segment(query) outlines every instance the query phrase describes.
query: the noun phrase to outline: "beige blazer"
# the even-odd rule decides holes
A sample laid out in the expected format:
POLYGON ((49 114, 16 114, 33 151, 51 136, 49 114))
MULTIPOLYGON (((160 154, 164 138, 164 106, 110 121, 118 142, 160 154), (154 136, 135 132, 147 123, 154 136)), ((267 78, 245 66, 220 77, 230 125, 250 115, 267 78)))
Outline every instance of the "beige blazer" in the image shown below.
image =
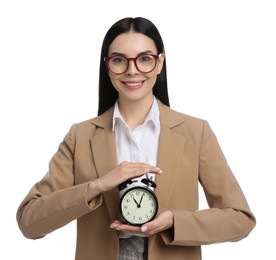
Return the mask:
MULTIPOLYGON (((250 209, 239 185, 231 171, 227 163, 214 134, 206 121, 179 113, 159 102, 161 128, 158 157, 158 166, 165 172, 156 178, 157 186, 156 192, 159 202, 159 212, 170 209, 174 215, 174 229, 160 233, 149 238, 149 260, 159 260, 163 259, 178 260, 196 260, 201 259, 201 245, 230 241, 236 241, 246 237, 255 226, 255 218, 250 209), (199 182, 203 187, 210 209, 199 210, 199 182)), ((77 219, 77 239, 75 260, 118 260, 118 235, 110 226, 112 221, 119 218, 119 194, 117 188, 105 193, 87 204, 84 195, 89 182, 105 174, 117 165, 115 137, 112 127, 113 107, 99 117, 73 125, 49 163, 49 170, 42 180, 36 183, 18 208, 17 217, 19 227, 26 238, 36 239, 40 238, 72 221, 77 219)))

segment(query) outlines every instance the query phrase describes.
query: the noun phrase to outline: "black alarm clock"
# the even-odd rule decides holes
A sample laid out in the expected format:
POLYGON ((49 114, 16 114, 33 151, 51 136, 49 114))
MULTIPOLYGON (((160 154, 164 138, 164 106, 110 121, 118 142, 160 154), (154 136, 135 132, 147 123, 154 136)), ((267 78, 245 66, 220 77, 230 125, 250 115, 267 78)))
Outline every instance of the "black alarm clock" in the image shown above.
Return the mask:
POLYGON ((156 184, 151 180, 148 177, 141 180, 141 184, 133 186, 134 180, 129 180, 119 185, 119 191, 123 191, 120 201, 120 212, 122 217, 124 221, 132 225, 142 225, 154 219, 157 214, 158 210, 158 201, 156 196, 152 188, 156 188, 156 184))

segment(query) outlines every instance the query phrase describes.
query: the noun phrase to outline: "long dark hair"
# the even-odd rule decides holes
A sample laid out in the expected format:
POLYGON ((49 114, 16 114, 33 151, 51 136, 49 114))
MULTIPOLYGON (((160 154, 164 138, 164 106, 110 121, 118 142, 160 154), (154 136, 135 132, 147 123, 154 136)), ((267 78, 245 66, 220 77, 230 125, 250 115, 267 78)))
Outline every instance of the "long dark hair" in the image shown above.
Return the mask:
MULTIPOLYGON (((154 41, 157 48, 158 53, 165 53, 164 46, 160 33, 154 24, 147 19, 140 17, 132 18, 128 17, 120 20, 113 24, 107 32, 104 38, 102 46, 100 61, 99 88, 99 94, 98 115, 100 115, 112 106, 114 105, 118 97, 118 92, 113 86, 110 80, 104 59, 104 58, 108 56, 109 47, 115 38, 119 35, 127 32, 132 31, 144 34, 150 38, 154 41)), ((158 76, 154 87, 153 88, 153 94, 163 103, 169 107, 169 100, 167 86, 166 61, 165 59, 161 73, 158 76)))

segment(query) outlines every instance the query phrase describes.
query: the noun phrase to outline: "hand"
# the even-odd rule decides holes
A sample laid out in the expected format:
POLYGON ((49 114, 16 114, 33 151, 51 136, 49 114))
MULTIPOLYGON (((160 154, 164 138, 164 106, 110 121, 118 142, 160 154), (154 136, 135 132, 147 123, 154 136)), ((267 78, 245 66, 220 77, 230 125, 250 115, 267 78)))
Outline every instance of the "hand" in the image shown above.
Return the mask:
POLYGON ((91 200, 97 196, 102 193, 110 190, 116 187, 120 184, 127 180, 142 176, 148 173, 161 174, 162 170, 159 168, 148 164, 142 163, 133 163, 124 161, 120 164, 109 172, 96 180, 89 183, 86 195, 87 202, 91 200))
POLYGON ((127 180, 142 176, 150 172, 151 173, 159 174, 163 172, 162 171, 161 169, 148 164, 142 163, 133 163, 124 161, 112 170, 105 175, 104 174, 101 178, 97 179, 98 184, 101 186, 103 192, 107 191, 116 187, 120 184, 127 180))
POLYGON ((130 233, 141 235, 148 237, 173 227, 173 213, 168 210, 161 213, 152 221, 147 223, 140 227, 141 226, 135 226, 123 223, 119 220, 115 220, 110 226, 110 228, 130 233))
POLYGON ((146 194, 144 192, 140 199, 139 204, 138 208, 139 207, 140 208, 141 207, 141 203, 144 195, 146 194))
POLYGON ((133 198, 134 201, 137 206, 137 208, 140 208, 140 203, 137 202, 135 198, 133 198))

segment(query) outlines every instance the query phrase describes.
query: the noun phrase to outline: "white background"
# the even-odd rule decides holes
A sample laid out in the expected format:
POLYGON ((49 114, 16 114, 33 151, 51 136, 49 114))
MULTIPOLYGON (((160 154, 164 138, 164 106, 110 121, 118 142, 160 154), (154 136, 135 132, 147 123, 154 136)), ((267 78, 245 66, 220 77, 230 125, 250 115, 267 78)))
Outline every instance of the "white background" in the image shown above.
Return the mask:
MULTIPOLYGON (((98 79, 98 70, 101 44, 105 33, 114 22, 126 16, 143 16, 150 19, 157 25, 165 43, 166 50, 169 88, 171 107, 182 112, 207 119, 217 136, 230 165, 241 185, 251 207, 257 218, 257 225, 249 237, 239 242, 203 246, 203 255, 205 260, 224 259, 273 259, 275 255, 275 201, 276 195, 274 182, 275 174, 275 136, 276 38, 276 15, 275 1, 214 0, 204 1, 155 1, 151 0, 129 1, 98 1, 26 0, 22 1, 2 0, 0 4, 0 100, 1 126, 0 130, 1 174, 1 210, 0 233, 1 241, 0 259, 53 259, 61 260, 74 259, 75 243, 75 221, 39 240, 29 240, 23 237, 17 226, 15 218, 17 207, 34 183, 46 173, 49 161, 71 124, 96 116, 97 111, 98 79)), ((201 205, 205 207, 203 195, 201 205)))

